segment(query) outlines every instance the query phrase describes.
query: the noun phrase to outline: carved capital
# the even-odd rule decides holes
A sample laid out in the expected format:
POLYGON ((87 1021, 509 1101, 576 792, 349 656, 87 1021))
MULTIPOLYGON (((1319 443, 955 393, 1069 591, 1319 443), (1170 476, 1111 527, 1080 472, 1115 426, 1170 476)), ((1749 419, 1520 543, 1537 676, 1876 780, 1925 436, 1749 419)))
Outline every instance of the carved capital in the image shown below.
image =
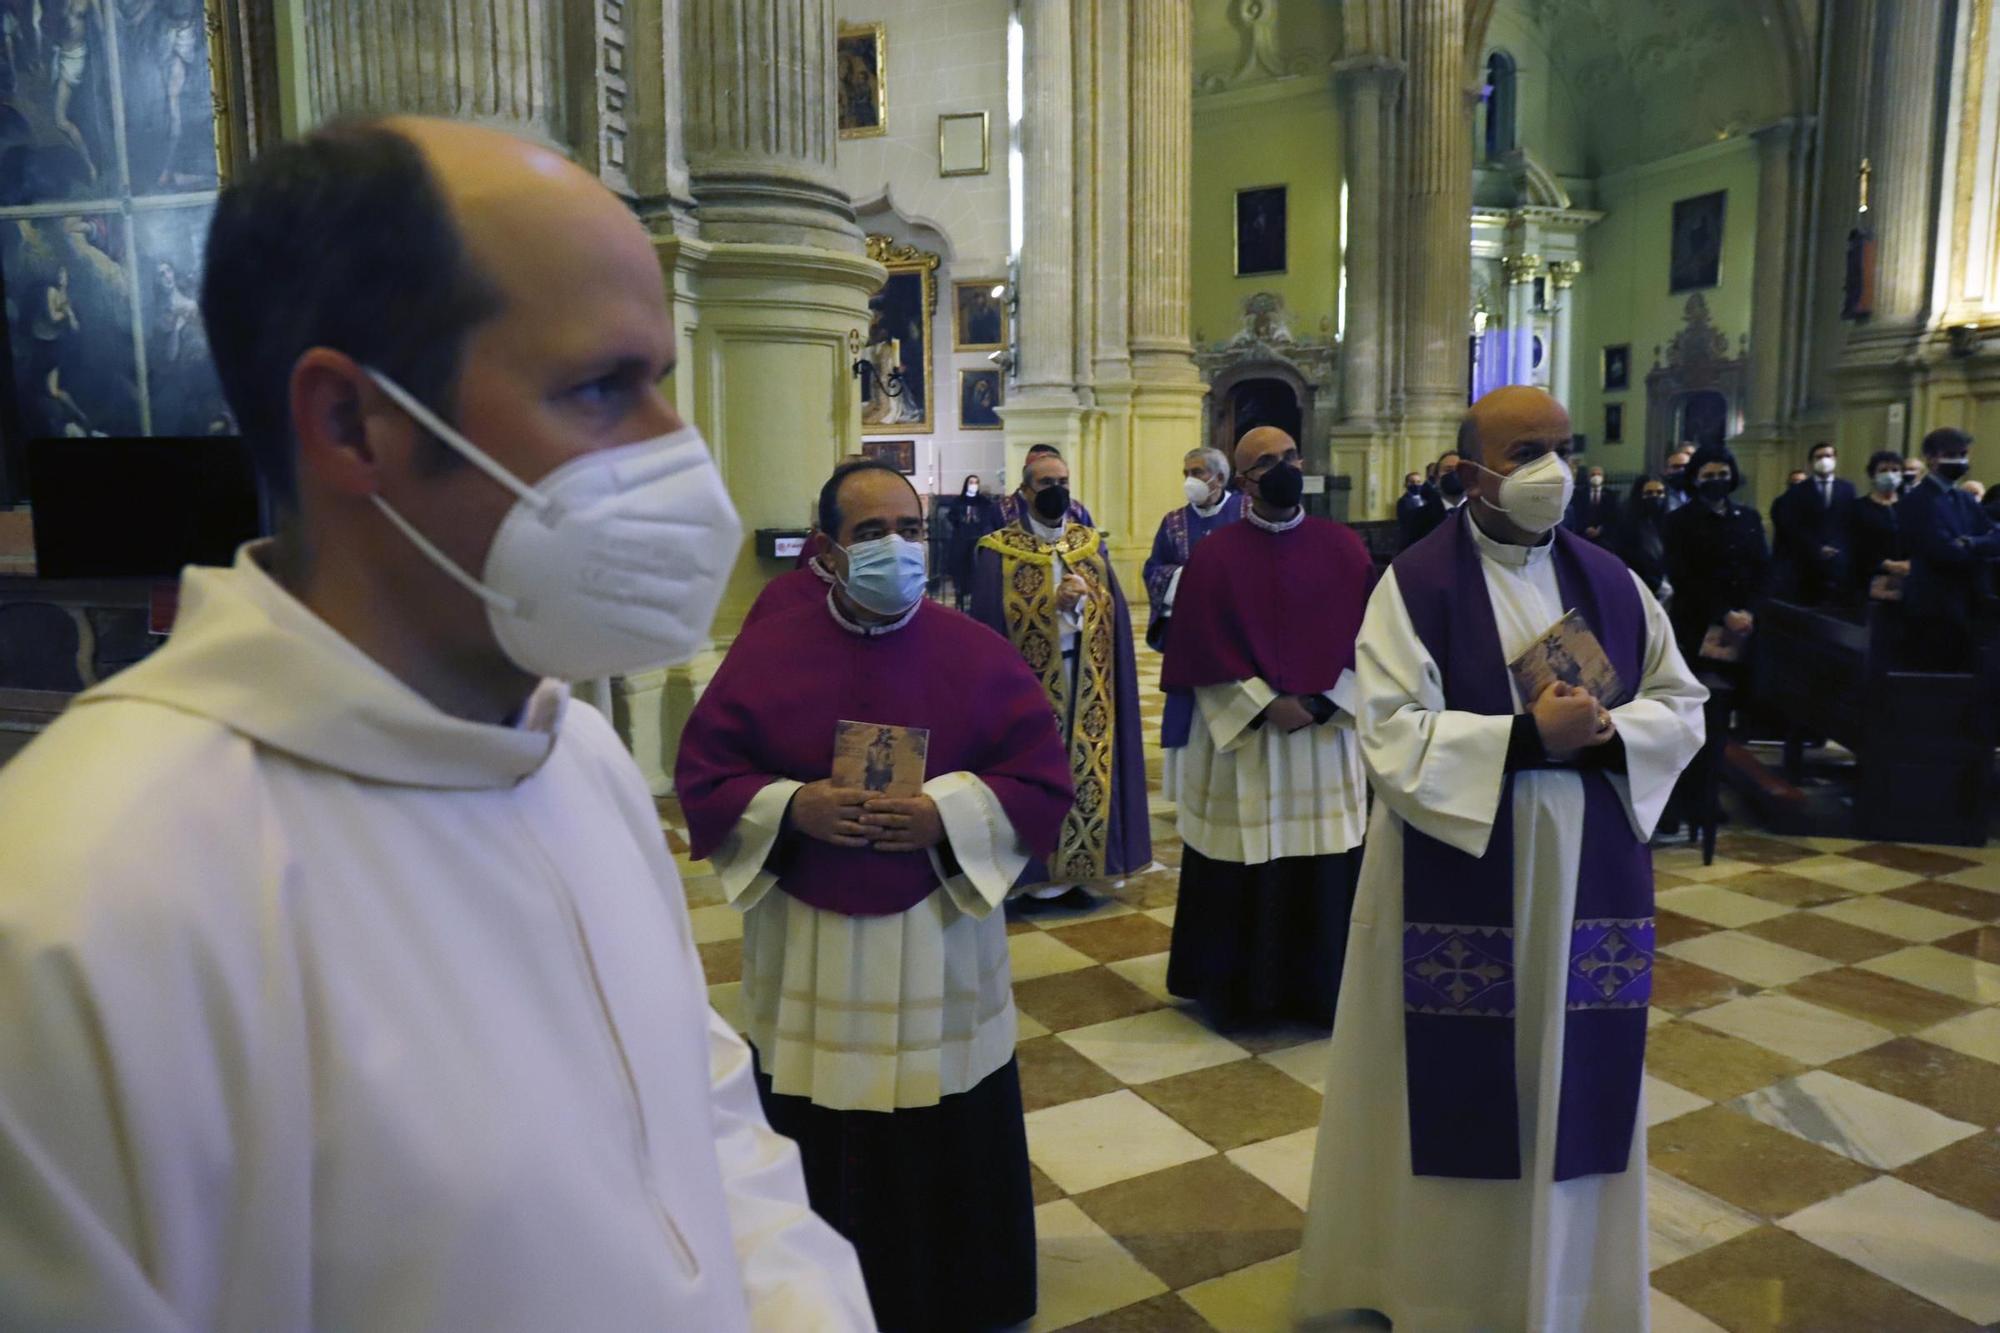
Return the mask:
POLYGON ((1508 285, 1521 285, 1530 283, 1544 272, 1544 263, 1541 255, 1526 255, 1505 257, 1501 261, 1503 271, 1508 285))
POLYGON ((1567 290, 1573 285, 1582 268, 1581 262, 1574 260, 1551 261, 1548 265, 1548 273, 1553 287, 1558 290, 1567 290))

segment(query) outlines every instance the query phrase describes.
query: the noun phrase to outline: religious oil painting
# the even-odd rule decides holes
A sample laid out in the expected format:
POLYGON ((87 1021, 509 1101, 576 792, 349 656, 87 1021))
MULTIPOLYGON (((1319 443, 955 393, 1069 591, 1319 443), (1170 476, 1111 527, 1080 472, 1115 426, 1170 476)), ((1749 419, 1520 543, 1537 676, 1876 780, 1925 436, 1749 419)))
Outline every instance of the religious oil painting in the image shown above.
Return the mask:
POLYGON ((1237 191, 1235 197, 1235 275, 1242 276, 1285 273, 1287 266, 1287 187, 1279 185, 1237 191))
POLYGON ((133 241, 131 226, 118 212, 93 212, 34 218, 12 218, 0 224, 0 262, 6 273, 6 308, 22 433, 27 438, 122 436, 140 433, 143 425, 139 367, 133 332, 134 292, 128 262, 133 241))
POLYGON ((24 437, 217 433, 232 430, 212 368, 197 303, 203 247, 233 123, 215 92, 233 77, 223 0, 0 0, 0 252, 19 421, 6 423, 24 437))
POLYGON ((1725 190, 1680 200, 1673 205, 1670 271, 1670 292, 1675 293, 1716 287, 1719 283, 1724 230, 1725 190))
POLYGON ((960 425, 965 430, 999 430, 1004 427, 997 410, 1004 402, 1002 371, 996 369, 968 369, 960 371, 960 425))
POLYGON ((1604 406, 1604 438, 1606 443, 1621 443, 1623 438, 1623 418, 1624 408, 1622 404, 1612 403, 1604 406))
POLYGON ((1008 344, 1008 316, 1004 300, 1005 280, 995 278, 954 282, 954 350, 968 352, 1000 350, 1008 344))
POLYGON ((886 133, 887 78, 885 24, 841 24, 837 37, 838 123, 840 138, 878 137, 886 133))
POLYGON ((907 476, 915 474, 915 441, 908 439, 898 440, 867 440, 862 442, 861 454, 864 458, 885 463, 907 476))
POLYGON ((922 728, 842 720, 837 722, 830 776, 836 785, 879 793, 897 799, 912 799, 921 795, 925 778, 930 731, 922 728))
POLYGON ((1630 344, 1605 345, 1602 353, 1601 386, 1604 391, 1623 391, 1630 387, 1630 344))
POLYGON ((935 273, 940 260, 936 254, 897 244, 884 235, 868 237, 868 254, 889 269, 884 287, 869 299, 869 327, 862 354, 874 369, 863 381, 862 419, 864 434, 902 435, 930 433, 933 427, 930 327, 936 308, 935 273))

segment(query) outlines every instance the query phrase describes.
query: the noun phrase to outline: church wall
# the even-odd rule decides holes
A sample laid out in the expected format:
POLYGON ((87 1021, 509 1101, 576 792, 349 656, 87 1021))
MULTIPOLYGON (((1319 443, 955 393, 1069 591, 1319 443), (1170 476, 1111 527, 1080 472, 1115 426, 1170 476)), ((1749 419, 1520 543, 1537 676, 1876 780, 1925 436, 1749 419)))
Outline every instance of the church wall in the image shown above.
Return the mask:
POLYGON ((938 305, 931 332, 934 431, 928 435, 899 434, 891 427, 865 427, 864 438, 915 439, 916 482, 921 490, 956 494, 966 473, 978 472, 997 483, 1005 461, 1002 431, 966 431, 960 427, 959 370, 992 368, 991 352, 953 353, 952 282, 977 278, 1004 281, 1007 275, 1009 186, 1006 62, 1007 0, 880 0, 864 9, 842 10, 844 21, 885 23, 887 58, 887 134, 878 137, 843 139, 838 146, 835 178, 857 207, 863 229, 942 253, 937 278, 938 305), (988 115, 988 173, 949 177, 940 176, 938 116, 983 111, 988 115))
POLYGON ((1328 337, 1335 327, 1340 253, 1341 128, 1331 82, 1303 79, 1297 92, 1270 98, 1271 84, 1262 85, 1256 97, 1232 92, 1196 98, 1194 115, 1191 315, 1196 345, 1226 339, 1242 326, 1244 300, 1259 292, 1275 292, 1283 298, 1292 331, 1300 337, 1328 337), (1287 185, 1287 272, 1235 277, 1235 197, 1238 189, 1287 185))
POLYGON ((1719 190, 1726 191, 1723 246, 1718 286, 1702 291, 1714 322, 1730 339, 1732 348, 1749 331, 1754 272, 1759 173, 1755 141, 1745 137, 1601 178, 1597 200, 1605 219, 1585 234, 1585 270, 1578 283, 1577 334, 1573 350, 1571 410, 1576 430, 1588 436, 1591 462, 1603 465, 1614 479, 1630 479, 1643 468, 1647 423, 1645 376, 1683 324, 1688 294, 1668 290, 1674 202, 1719 190), (1630 387, 1621 393, 1602 391, 1601 358, 1603 347, 1618 344, 1631 346, 1630 387), (1605 443, 1605 405, 1623 404, 1623 443, 1605 443))
MULTIPOLYGON (((1587 154, 1585 131, 1589 121, 1558 63, 1544 34, 1516 4, 1503 3, 1496 8, 1486 33, 1486 57, 1496 50, 1507 52, 1516 62, 1516 143, 1530 151, 1542 164, 1562 178, 1573 193, 1586 186, 1587 154)), ((1475 117, 1476 133, 1484 134, 1484 117, 1475 117)), ((1475 160, 1483 159, 1483 136, 1475 148, 1475 160)))

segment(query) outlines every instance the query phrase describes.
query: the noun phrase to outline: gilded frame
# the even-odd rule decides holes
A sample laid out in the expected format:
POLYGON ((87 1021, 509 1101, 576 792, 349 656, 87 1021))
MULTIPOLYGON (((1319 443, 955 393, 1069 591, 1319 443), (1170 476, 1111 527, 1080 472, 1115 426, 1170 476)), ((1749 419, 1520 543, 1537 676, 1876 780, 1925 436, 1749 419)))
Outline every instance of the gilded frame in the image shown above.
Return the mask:
POLYGON ((1285 275, 1289 267, 1289 188, 1285 182, 1240 188, 1234 191, 1232 199, 1232 273, 1237 277, 1285 275), (1243 249, 1246 196, 1269 194, 1273 192, 1279 196, 1279 253, 1277 266, 1245 269, 1243 249))
POLYGON ((989 174, 991 167, 991 146, 989 114, 983 110, 978 112, 942 113, 938 116, 939 161, 939 176, 947 178, 989 174), (953 167, 948 164, 946 144, 947 128, 951 123, 978 121, 980 141, 978 166, 953 167))
POLYGON ((966 431, 999 431, 1004 429, 1004 423, 999 416, 997 409, 1005 405, 1005 377, 999 368, 961 368, 958 373, 959 383, 960 429, 966 431), (965 406, 967 397, 975 383, 991 383, 994 387, 994 400, 991 406, 994 411, 994 420, 987 424, 973 424, 968 418, 965 406))
POLYGON ((1010 315, 1005 298, 994 298, 999 318, 999 333, 996 341, 974 341, 967 338, 962 295, 968 291, 989 292, 996 287, 1005 287, 1005 278, 959 280, 953 281, 952 331, 954 352, 986 352, 1002 350, 1009 345, 1010 329, 1010 315))
POLYGON ((913 366, 917 372, 916 391, 922 396, 919 416, 902 418, 900 412, 907 409, 908 385, 901 408, 890 408, 894 419, 869 420, 865 403, 862 428, 863 436, 896 436, 933 433, 937 417, 934 333, 938 297, 936 275, 942 259, 938 254, 896 242, 886 235, 872 234, 866 238, 868 256, 888 269, 884 285, 870 301, 872 316, 869 337, 864 337, 864 354, 877 344, 875 323, 889 322, 901 327, 899 342, 908 342, 907 334, 916 331, 922 343, 913 359, 905 352, 901 362, 906 371, 913 366))
POLYGON ((887 132, 887 94, 886 23, 879 21, 868 23, 841 23, 837 29, 835 94, 839 139, 853 139, 885 136, 887 132), (874 79, 873 99, 874 124, 850 124, 850 104, 845 84, 846 58, 850 53, 850 42, 867 40, 874 79))

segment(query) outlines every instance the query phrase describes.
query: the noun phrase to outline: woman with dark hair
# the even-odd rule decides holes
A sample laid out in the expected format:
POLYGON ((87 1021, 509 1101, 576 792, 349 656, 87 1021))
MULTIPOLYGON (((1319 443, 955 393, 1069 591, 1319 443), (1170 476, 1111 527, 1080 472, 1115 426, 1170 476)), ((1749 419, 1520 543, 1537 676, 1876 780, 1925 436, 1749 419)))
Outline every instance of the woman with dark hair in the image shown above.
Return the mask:
POLYGON ((1683 655, 1699 669, 1738 660, 1729 656, 1701 661, 1701 648, 1713 629, 1721 627, 1728 652, 1738 652, 1754 630, 1754 609, 1767 593, 1770 557, 1761 514, 1730 499, 1741 483, 1740 467, 1726 445, 1703 445, 1687 465, 1693 501, 1671 515, 1664 527, 1668 576, 1676 591, 1670 614, 1683 655))
POLYGON ((1663 605, 1669 602, 1673 587, 1667 579, 1667 558, 1664 530, 1667 514, 1667 487, 1664 479, 1643 474, 1633 483, 1614 535, 1614 548, 1638 577, 1663 605))
POLYGON ((1860 598, 1887 601, 1900 600, 1902 580, 1910 573, 1908 540, 1901 529, 1899 507, 1903 476, 1903 458, 1894 451, 1882 450, 1871 455, 1866 466, 1869 484, 1866 496, 1853 507, 1853 593, 1860 598))

